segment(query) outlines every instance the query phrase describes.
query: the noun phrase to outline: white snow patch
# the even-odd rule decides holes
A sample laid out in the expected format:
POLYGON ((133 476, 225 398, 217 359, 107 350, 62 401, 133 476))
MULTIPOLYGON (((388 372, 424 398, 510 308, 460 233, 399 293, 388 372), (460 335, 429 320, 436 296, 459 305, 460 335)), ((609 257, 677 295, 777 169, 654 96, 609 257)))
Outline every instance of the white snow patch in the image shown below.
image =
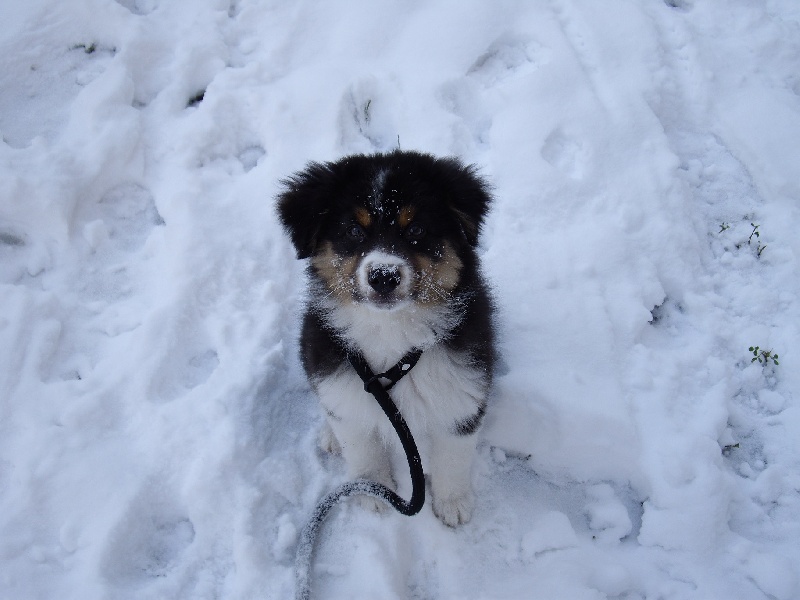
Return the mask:
POLYGON ((0 462, 0 590, 12 598, 288 598, 294 593, 293 557, 299 533, 316 502, 345 476, 340 458, 318 455, 315 442, 321 418, 296 356, 303 275, 273 211, 278 182, 310 160, 332 160, 347 153, 402 148, 457 155, 476 164, 493 185, 496 201, 483 232, 480 253, 497 297, 502 358, 476 461, 474 520, 457 531, 442 526, 427 507, 413 519, 365 514, 354 504, 337 508, 326 525, 314 566, 315 593, 322 598, 800 598, 800 297, 799 264, 800 12, 794 0, 732 4, 723 0, 583 3, 450 3, 317 3, 196 0, 37 0, 0 5, 0 462), (751 345, 778 355, 778 364, 752 362, 751 345))

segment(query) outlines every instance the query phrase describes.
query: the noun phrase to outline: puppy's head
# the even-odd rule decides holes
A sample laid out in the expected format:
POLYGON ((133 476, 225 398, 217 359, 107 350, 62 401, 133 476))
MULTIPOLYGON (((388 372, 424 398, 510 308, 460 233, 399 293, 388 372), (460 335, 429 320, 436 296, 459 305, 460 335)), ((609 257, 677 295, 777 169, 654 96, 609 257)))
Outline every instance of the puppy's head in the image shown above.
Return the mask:
POLYGON ((293 242, 299 258, 311 258, 312 273, 325 285, 327 293, 341 303, 364 303, 377 309, 389 309, 411 302, 424 305, 445 304, 460 282, 464 268, 474 268, 474 247, 491 199, 486 184, 477 176, 474 169, 450 158, 436 158, 422 153, 397 151, 389 154, 358 155, 325 164, 315 163, 283 182, 285 187, 278 199, 278 213, 293 242))

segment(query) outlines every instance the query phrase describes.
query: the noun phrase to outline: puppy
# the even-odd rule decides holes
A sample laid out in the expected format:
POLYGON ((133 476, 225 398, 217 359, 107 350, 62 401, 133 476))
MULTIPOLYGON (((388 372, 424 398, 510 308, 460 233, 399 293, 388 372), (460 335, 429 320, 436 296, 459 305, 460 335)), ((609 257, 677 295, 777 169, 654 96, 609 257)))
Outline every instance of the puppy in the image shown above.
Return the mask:
POLYGON ((472 168, 452 158, 437 158, 423 153, 396 151, 388 154, 354 155, 327 164, 314 163, 285 181, 278 199, 278 213, 300 259, 311 258, 308 267, 309 297, 303 320, 300 344, 302 363, 327 417, 327 425, 320 438, 323 449, 343 453, 350 476, 370 479, 395 488, 388 445, 396 443, 396 434, 374 398, 367 391, 348 359, 350 353, 360 353, 376 374, 391 368, 412 349, 422 350, 418 362, 389 392, 426 456, 434 514, 449 527, 469 521, 472 511, 471 469, 478 430, 483 420, 495 357, 492 298, 480 272, 475 249, 482 223, 490 204, 489 189, 472 168))

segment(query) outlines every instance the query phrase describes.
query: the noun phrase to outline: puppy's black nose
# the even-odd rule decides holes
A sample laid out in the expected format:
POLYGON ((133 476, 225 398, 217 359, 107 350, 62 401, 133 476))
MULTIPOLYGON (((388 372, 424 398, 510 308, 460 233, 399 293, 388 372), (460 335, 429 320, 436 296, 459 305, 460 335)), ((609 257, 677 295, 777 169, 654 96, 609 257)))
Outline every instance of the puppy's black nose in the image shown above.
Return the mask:
POLYGON ((395 290, 401 281, 401 277, 399 267, 393 266, 381 265, 370 269, 367 278, 368 283, 378 293, 383 295, 388 294, 395 290))

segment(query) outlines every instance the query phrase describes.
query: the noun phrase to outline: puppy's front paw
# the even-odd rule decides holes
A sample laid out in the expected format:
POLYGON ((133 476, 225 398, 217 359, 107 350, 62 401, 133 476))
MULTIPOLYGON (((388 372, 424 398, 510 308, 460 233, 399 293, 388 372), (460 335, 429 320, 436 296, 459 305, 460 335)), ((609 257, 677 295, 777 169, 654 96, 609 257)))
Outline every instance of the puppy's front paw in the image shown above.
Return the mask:
POLYGON ((378 514, 384 514, 391 505, 380 499, 372 496, 362 495, 364 496, 358 496, 358 500, 361 507, 364 510, 378 514))
POLYGON ((467 523, 471 519, 473 506, 471 494, 465 494, 442 498, 434 497, 432 505, 434 514, 446 525, 453 527, 467 523))
MULTIPOLYGON (((363 508, 376 513, 385 513, 392 505, 386 500, 370 495, 365 494, 358 497, 360 503, 363 508)), ((383 476, 363 476, 359 478, 385 488, 384 492, 388 490, 393 492, 396 488, 396 483, 393 477, 384 473, 383 476)))

